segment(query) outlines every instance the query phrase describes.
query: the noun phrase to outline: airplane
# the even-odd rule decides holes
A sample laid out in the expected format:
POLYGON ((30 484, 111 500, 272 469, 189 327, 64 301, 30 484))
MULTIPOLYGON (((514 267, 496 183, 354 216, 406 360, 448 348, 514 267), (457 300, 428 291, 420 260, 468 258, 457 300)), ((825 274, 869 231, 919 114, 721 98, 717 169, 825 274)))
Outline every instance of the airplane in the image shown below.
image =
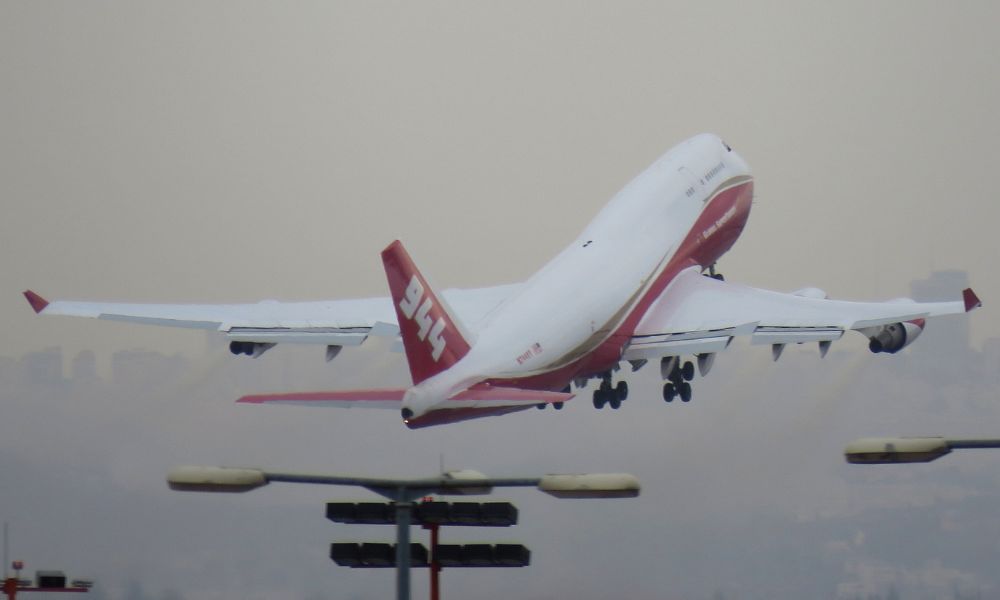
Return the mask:
POLYGON ((417 428, 553 405, 558 410, 594 379, 600 382, 591 395, 594 407, 618 409, 628 396, 628 382, 614 379, 624 362, 635 372, 651 360, 659 360, 665 402, 691 400, 696 363, 702 377, 709 372, 718 353, 726 349, 737 336, 770 347, 776 361, 787 344, 817 343, 821 357, 850 329, 867 336, 871 353, 896 353, 916 340, 930 317, 968 312, 982 304, 970 287, 958 301, 918 303, 907 297, 878 303, 831 300, 816 287, 783 294, 725 281, 715 265, 743 233, 754 198, 754 180, 745 161, 716 134, 699 134, 669 150, 616 194, 573 242, 525 282, 477 289, 451 289, 435 292, 398 239, 382 251, 390 297, 309 302, 208 305, 48 301, 30 290, 23 293, 36 313, 217 330, 229 339, 231 353, 258 357, 278 343, 309 343, 325 345, 327 361, 334 359, 344 346, 356 346, 373 336, 391 337, 404 350, 413 385, 402 388, 260 394, 240 397, 239 403, 392 408, 399 411, 407 428, 417 428))

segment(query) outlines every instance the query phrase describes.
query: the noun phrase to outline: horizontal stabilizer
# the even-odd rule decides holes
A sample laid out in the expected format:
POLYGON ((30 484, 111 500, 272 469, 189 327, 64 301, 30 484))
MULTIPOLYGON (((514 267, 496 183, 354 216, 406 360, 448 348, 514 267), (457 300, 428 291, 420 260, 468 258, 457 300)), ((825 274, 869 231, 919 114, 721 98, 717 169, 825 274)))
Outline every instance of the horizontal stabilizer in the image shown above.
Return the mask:
MULTIPOLYGON (((236 402, 254 404, 281 404, 305 406, 383 408, 398 410, 406 391, 403 387, 393 389, 378 389, 282 393, 249 395, 241 398, 236 402)), ((465 408, 478 408, 512 406, 529 406, 565 402, 574 396, 570 393, 530 390, 515 388, 492 386, 481 384, 456 394, 437 407, 442 410, 465 408)))
POLYGON ((390 409, 398 410, 406 390, 402 388, 396 389, 378 389, 282 393, 249 395, 239 398, 236 402, 254 404, 277 404, 307 406, 319 406, 349 408, 353 407, 390 409))

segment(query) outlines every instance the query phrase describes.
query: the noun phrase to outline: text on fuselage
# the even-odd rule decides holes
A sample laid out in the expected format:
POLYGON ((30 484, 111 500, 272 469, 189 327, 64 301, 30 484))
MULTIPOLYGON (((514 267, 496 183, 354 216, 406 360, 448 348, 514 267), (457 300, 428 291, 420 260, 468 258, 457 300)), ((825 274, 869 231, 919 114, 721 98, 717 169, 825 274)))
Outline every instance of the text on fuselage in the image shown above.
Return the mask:
POLYGON ((724 214, 711 225, 703 231, 702 236, 703 239, 707 239, 726 224, 736 213, 736 206, 731 206, 724 214))
POLYGON ((519 365, 523 364, 535 356, 542 354, 542 347, 539 342, 535 342, 529 349, 517 357, 517 362, 519 365))

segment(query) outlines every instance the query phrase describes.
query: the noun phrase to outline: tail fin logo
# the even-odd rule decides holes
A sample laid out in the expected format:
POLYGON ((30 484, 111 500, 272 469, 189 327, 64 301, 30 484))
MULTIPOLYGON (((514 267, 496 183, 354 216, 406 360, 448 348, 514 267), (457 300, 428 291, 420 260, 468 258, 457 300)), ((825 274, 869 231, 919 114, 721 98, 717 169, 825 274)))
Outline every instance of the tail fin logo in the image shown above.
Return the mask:
POLYGON ((383 250, 382 256, 392 300, 391 305, 395 313, 413 383, 417 384, 452 367, 469 352, 470 346, 455 315, 451 313, 444 298, 438 295, 419 271, 398 239, 383 250))
POLYGON ((425 298, 425 290, 417 276, 413 275, 398 306, 403 316, 408 320, 414 320, 418 326, 417 336, 420 341, 428 341, 431 347, 431 356, 435 363, 439 360, 447 345, 446 341, 442 336, 446 326, 444 318, 440 317, 433 323, 430 313, 434 306, 433 300, 428 294, 425 298))

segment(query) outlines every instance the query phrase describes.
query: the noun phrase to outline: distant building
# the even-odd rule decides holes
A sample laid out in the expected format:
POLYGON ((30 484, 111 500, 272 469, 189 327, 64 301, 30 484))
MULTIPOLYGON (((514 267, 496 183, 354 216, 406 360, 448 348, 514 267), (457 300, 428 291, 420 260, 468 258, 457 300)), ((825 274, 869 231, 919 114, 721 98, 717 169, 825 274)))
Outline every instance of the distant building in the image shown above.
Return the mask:
MULTIPOLYGON (((968 353, 971 347, 970 336, 970 322, 968 318, 951 316, 929 322, 919 341, 912 348, 917 352, 932 352, 936 354, 957 355, 968 353)), ((926 279, 911 282, 911 295, 913 299, 921 302, 932 301, 952 301, 961 299, 961 291, 970 286, 967 272, 959 270, 935 271, 926 279)))
POLYGON ((990 338, 985 341, 983 345, 982 355, 983 363, 987 376, 993 381, 1000 379, 1000 338, 990 338))
POLYGON ((143 350, 130 350, 113 353, 111 367, 112 379, 117 384, 140 384, 159 383, 180 377, 186 367, 185 361, 180 355, 168 356, 156 352, 143 350))
POLYGON ((48 348, 42 351, 26 354, 21 359, 22 372, 26 382, 32 384, 60 383, 64 380, 62 375, 63 369, 63 358, 61 348, 48 348))
MULTIPOLYGON (((982 371, 982 356, 971 348, 970 319, 965 315, 951 315, 930 320, 918 340, 907 349, 912 366, 921 377, 939 387, 968 381, 973 374, 982 371)), ((970 286, 967 272, 958 270, 935 271, 926 279, 911 282, 911 297, 918 301, 956 301, 961 299, 961 291, 970 286)))
POLYGON ((96 355, 92 350, 84 350, 77 354, 73 360, 71 370, 71 378, 76 382, 93 382, 98 380, 97 365, 96 355))
POLYGON ((17 376, 18 370, 18 364, 15 359, 8 357, 0 357, 0 381, 12 381, 17 376))

